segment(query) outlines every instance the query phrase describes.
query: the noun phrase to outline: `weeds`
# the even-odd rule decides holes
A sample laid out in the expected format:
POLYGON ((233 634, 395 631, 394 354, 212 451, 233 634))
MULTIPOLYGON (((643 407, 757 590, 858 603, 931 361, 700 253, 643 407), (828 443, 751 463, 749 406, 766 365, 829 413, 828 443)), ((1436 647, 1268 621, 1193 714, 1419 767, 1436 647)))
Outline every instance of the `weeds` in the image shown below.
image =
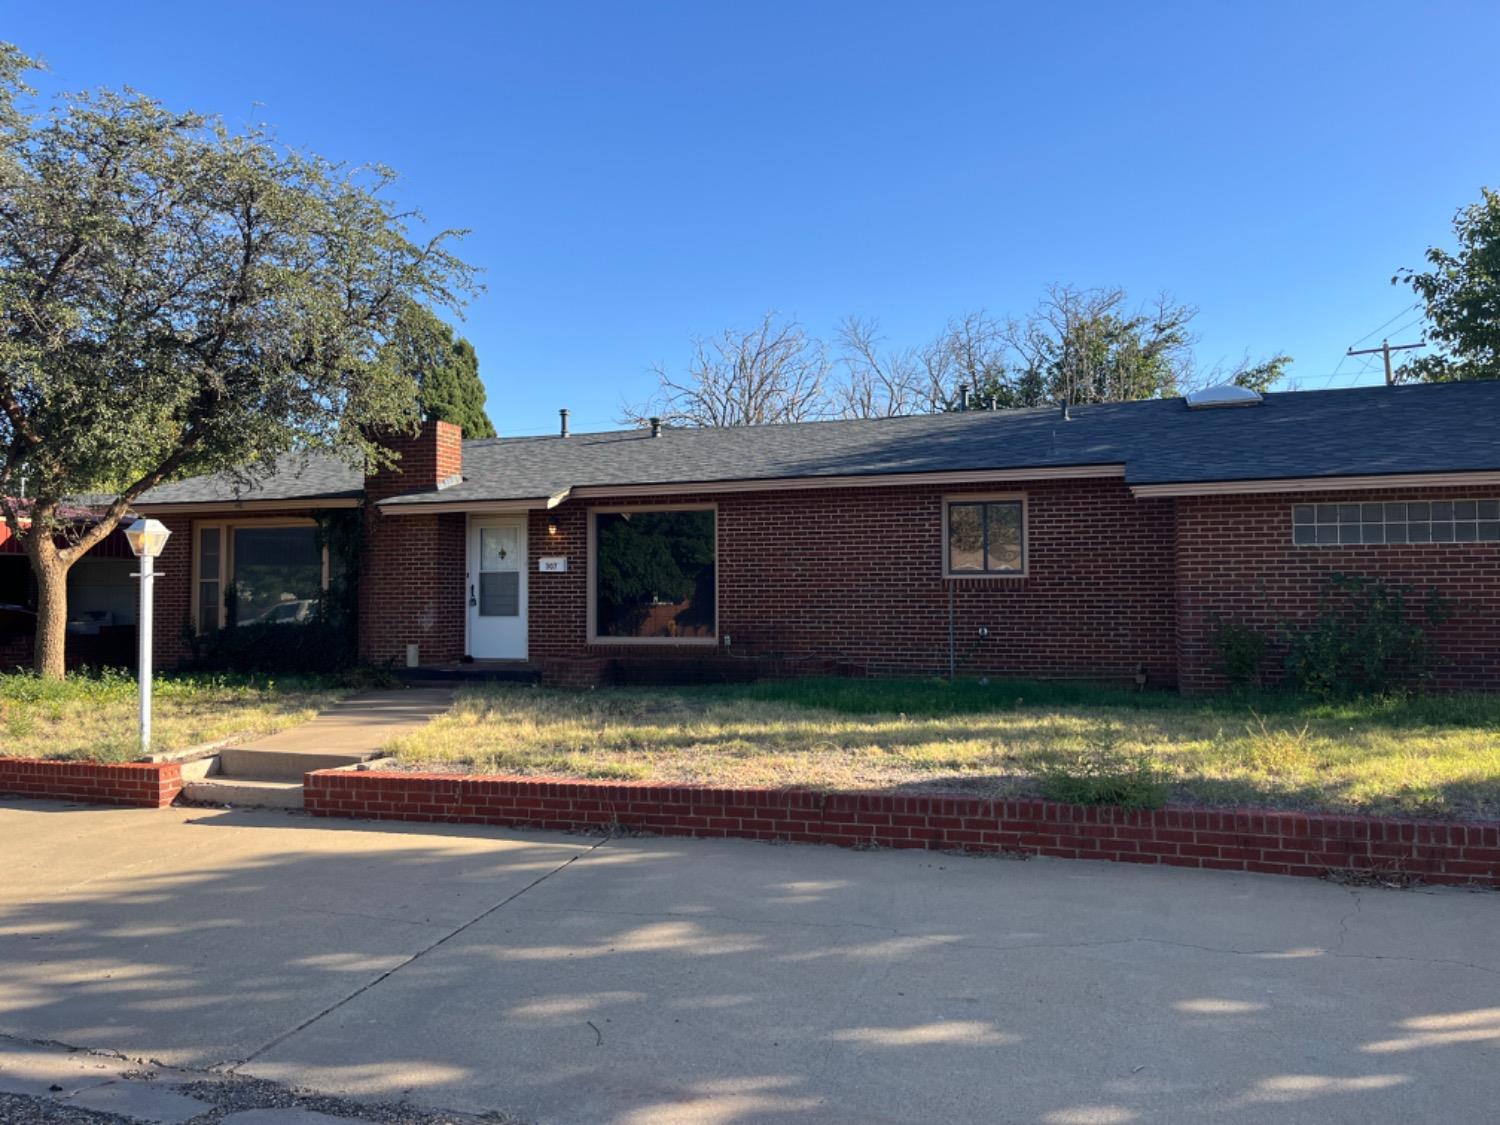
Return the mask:
POLYGON ((1044 779, 1094 800, 1156 802, 1163 788, 1170 799, 1217 806, 1244 805, 1467 817, 1500 816, 1500 696, 1462 696, 1319 700, 1282 693, 1200 698, 1061 683, 818 680, 691 688, 614 688, 577 692, 500 685, 463 691, 453 711, 388 748, 413 767, 568 777, 646 779, 672 784, 971 793, 997 797, 1040 793, 1044 779))
POLYGON ((1107 805, 1128 808, 1155 808, 1166 803, 1168 792, 1164 774, 1150 754, 1140 750, 1128 751, 1121 747, 1121 732, 1113 726, 1099 726, 1089 733, 1087 746, 1081 752, 1051 757, 1041 762, 1035 772, 1039 794, 1051 800, 1088 805, 1107 805))

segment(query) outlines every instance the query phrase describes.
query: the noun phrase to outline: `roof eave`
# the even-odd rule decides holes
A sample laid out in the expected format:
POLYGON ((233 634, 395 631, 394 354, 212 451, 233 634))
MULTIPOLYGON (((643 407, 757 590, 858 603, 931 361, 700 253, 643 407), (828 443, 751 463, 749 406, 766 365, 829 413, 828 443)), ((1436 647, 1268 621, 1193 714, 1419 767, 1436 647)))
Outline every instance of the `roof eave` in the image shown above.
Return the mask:
POLYGON ((358 507, 364 502, 361 496, 340 495, 278 499, 245 499, 227 500, 136 502, 131 506, 133 510, 143 515, 179 514, 223 512, 304 511, 358 507))
POLYGON ((393 497, 376 503, 376 507, 385 516, 417 515, 450 512, 492 513, 498 514, 552 509, 569 497, 569 490, 565 490, 546 496, 484 500, 480 499, 465 500, 435 499, 431 500, 408 497, 393 497))
POLYGON ((1500 486, 1500 470, 1465 470, 1457 471, 1274 478, 1132 484, 1130 491, 1139 498, 1364 490, 1377 488, 1500 486))

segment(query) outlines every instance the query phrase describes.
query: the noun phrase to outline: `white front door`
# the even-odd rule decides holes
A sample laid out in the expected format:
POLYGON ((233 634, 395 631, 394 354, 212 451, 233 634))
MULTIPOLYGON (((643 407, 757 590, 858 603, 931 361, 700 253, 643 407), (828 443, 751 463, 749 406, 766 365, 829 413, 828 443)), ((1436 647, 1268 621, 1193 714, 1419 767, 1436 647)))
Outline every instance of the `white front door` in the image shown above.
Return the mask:
POLYGON ((525 659, 527 655, 527 600, 526 517, 475 517, 470 519, 468 555, 468 652, 474 659, 525 659))

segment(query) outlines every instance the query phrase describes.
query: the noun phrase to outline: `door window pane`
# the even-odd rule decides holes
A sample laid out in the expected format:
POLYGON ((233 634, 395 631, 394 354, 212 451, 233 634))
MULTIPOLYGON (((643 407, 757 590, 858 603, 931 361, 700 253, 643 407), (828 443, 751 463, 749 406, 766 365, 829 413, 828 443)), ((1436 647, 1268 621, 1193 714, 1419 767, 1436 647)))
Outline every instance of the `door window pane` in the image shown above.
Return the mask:
POLYGON ((481 571, 519 570, 519 529, 513 526, 491 527, 480 527, 480 550, 479 567, 481 571))
POLYGON ((293 623, 315 618, 322 589, 322 552, 315 527, 243 528, 233 530, 234 581, 238 623, 293 623))
POLYGON ((479 577, 478 614, 484 617, 515 617, 519 615, 520 570, 504 571, 481 571, 479 577))
POLYGON ((716 568, 715 513, 711 510, 677 510, 595 514, 595 634, 600 637, 685 639, 715 637, 716 568))

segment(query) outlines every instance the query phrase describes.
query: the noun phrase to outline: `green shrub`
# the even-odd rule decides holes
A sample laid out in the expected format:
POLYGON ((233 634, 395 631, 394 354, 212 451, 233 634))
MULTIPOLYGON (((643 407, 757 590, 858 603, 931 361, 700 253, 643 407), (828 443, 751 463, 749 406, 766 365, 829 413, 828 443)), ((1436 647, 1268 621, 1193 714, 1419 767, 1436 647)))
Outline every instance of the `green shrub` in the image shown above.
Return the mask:
POLYGON ((1452 617, 1452 609, 1435 591, 1430 591, 1420 614, 1408 609, 1408 588, 1361 576, 1333 574, 1312 624, 1299 630, 1288 626, 1286 668, 1291 679, 1303 690, 1323 698, 1387 695, 1430 678, 1433 660, 1427 629, 1452 617))
POLYGON ((194 670, 265 674, 322 675, 343 672, 356 664, 346 632, 319 618, 307 622, 254 623, 224 628, 194 639, 192 663, 194 670))
POLYGON ((1039 764, 1037 774, 1039 792, 1047 799, 1074 804, 1107 805, 1129 808, 1154 808, 1165 804, 1167 792, 1164 776, 1152 757, 1144 752, 1126 752, 1118 747, 1118 732, 1108 728, 1095 733, 1090 745, 1082 752, 1056 756, 1039 764))
POLYGON ((1259 681, 1261 668, 1270 644, 1269 637, 1241 622, 1225 619, 1215 619, 1210 639, 1219 655, 1221 672, 1233 688, 1243 688, 1259 681))

